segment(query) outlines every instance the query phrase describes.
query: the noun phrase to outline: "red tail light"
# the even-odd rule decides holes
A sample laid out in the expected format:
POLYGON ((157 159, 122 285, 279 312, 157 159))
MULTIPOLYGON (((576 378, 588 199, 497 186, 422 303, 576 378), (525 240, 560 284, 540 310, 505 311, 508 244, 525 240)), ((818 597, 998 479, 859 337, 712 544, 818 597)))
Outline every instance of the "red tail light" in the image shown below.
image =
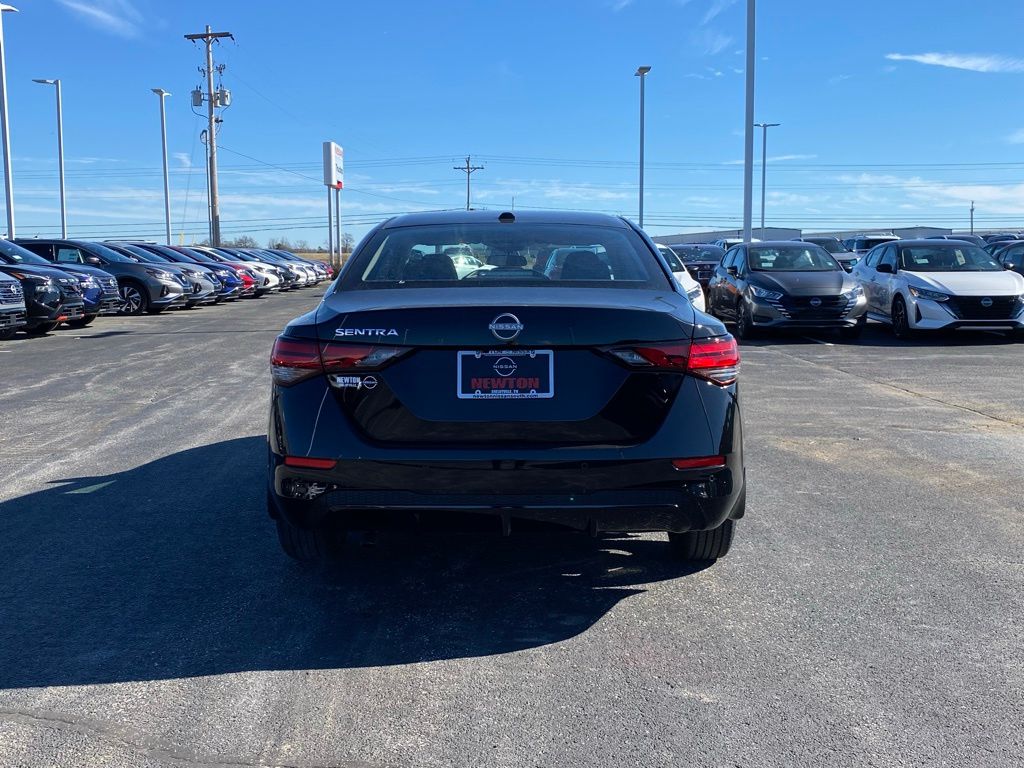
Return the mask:
POLYGON ((305 457, 286 456, 284 460, 284 464, 291 467, 300 468, 329 470, 334 468, 337 464, 337 460, 305 457))
POLYGON ((737 380, 739 359, 738 347, 732 336, 725 336, 698 340, 691 342, 666 342, 634 347, 613 349, 611 353, 627 365, 637 368, 648 368, 691 373, 720 385, 728 385, 737 380))
POLYGON ((409 351, 405 348, 347 344, 277 337, 271 356, 273 378, 276 383, 287 386, 317 375, 344 373, 358 373, 378 370, 409 351))
POLYGON ((691 344, 688 365, 688 370, 717 384, 726 385, 736 381, 738 374, 738 368, 740 361, 738 347, 732 335, 710 339, 695 341, 691 344))
POLYGON ((672 461, 674 467, 681 470, 694 469, 717 468, 724 467, 726 464, 724 456, 716 456, 700 457, 681 459, 676 459, 672 461))

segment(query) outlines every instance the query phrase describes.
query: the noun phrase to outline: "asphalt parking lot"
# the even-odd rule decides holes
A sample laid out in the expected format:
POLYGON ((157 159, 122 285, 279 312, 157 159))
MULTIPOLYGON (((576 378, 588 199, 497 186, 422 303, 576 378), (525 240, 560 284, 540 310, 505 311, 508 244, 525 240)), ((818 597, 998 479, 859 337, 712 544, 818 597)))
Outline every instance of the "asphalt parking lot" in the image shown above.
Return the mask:
POLYGON ((742 384, 749 484, 748 509, 730 556, 707 569, 690 571, 668 559, 662 537, 394 536, 354 549, 347 563, 328 573, 310 573, 281 555, 263 504, 269 348, 283 324, 318 301, 320 289, 239 304, 150 317, 101 319, 94 327, 0 344, 0 702, 0 766, 530 766, 1024 765, 1024 397, 1024 345, 990 333, 901 344, 875 325, 854 345, 826 336, 765 339, 743 345, 742 384))

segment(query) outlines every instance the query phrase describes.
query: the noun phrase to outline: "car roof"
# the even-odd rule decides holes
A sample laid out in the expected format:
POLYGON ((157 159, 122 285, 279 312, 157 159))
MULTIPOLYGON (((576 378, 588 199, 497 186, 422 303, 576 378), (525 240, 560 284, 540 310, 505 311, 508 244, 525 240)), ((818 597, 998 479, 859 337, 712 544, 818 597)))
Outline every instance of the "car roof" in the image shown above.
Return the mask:
POLYGON ((940 240, 927 238, 919 238, 915 239, 899 239, 900 246, 908 245, 927 246, 933 247, 947 244, 951 246, 959 242, 966 242, 971 245, 975 245, 969 241, 959 241, 954 238, 940 240))
POLYGON ((782 246, 793 247, 798 245, 802 242, 807 242, 802 240, 769 240, 765 241, 755 241, 750 244, 760 247, 764 246, 771 247, 775 247, 782 246))
POLYGON ((527 210, 523 211, 475 210, 471 211, 453 210, 413 213, 400 215, 387 220, 383 226, 387 229, 402 227, 445 224, 466 224, 499 223, 499 216, 513 215, 515 223, 544 224, 580 224, 609 227, 625 228, 629 226, 623 218, 606 214, 571 211, 541 211, 527 210))

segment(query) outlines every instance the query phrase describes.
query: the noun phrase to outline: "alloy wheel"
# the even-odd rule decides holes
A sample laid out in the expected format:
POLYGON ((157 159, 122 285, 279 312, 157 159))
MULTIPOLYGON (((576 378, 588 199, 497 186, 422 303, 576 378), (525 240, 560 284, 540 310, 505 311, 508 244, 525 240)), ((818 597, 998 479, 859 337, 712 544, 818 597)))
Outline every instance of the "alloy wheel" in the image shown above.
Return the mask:
POLYGON ((136 288, 132 286, 124 286, 120 291, 123 303, 122 302, 121 314, 136 315, 142 311, 143 298, 140 291, 136 288))

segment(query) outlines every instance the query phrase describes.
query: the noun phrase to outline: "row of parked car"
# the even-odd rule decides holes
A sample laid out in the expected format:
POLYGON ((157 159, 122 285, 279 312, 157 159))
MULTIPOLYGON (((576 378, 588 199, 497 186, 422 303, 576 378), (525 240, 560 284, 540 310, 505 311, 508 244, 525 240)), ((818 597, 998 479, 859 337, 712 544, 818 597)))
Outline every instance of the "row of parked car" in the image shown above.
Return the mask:
POLYGON ((64 324, 74 328, 86 327, 100 315, 131 315, 154 314, 172 308, 188 308, 261 296, 273 292, 312 286, 334 277, 330 265, 302 258, 284 250, 194 246, 167 246, 149 242, 40 239, 0 240, 0 340, 12 338, 19 330, 31 334, 45 334, 64 324))
POLYGON ((887 324, 900 339, 928 331, 1001 330, 1024 336, 1024 238, 1009 234, 994 236, 990 243, 977 236, 956 235, 904 240, 894 236, 861 236, 844 243, 835 238, 806 237, 800 240, 739 243, 725 250, 713 244, 680 244, 668 246, 704 290, 704 307, 695 301, 696 306, 725 321, 734 322, 738 337, 750 337, 768 329, 835 330, 848 339, 858 338, 869 318, 887 324))

